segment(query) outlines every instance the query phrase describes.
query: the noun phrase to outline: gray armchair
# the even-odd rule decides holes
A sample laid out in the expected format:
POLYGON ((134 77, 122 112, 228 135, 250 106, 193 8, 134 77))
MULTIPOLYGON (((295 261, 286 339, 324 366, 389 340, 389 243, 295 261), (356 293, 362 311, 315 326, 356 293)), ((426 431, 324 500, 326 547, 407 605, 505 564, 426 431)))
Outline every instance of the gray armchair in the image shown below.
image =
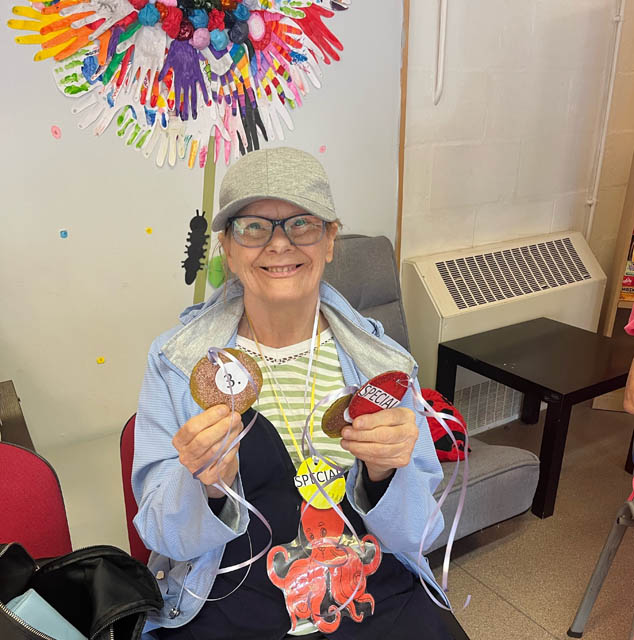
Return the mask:
POLYGON ((333 262, 326 265, 324 279, 335 287, 350 303, 353 307, 363 315, 380 321, 385 328, 387 334, 408 350, 409 342, 398 274, 393 249, 389 239, 383 236, 371 237, 360 235, 341 235, 336 242, 333 262))
MULTIPOLYGON (((378 319, 384 326, 387 334, 408 349, 409 343, 398 275, 392 245, 386 237, 372 237, 357 235, 343 235, 338 239, 333 262, 327 266, 324 278, 346 297, 361 314, 378 319)), ((524 512, 530 508, 537 484, 539 472, 539 458, 531 452, 514 447, 490 445, 472 437, 469 461, 469 477, 466 503, 456 535, 458 539, 524 512)), ((456 511, 462 478, 460 474, 442 509, 446 523, 450 524, 456 511)), ((436 497, 440 496, 453 469, 454 463, 443 463, 445 478, 436 491, 436 497)), ((446 528, 428 551, 432 551, 446 544, 450 526, 446 528)))

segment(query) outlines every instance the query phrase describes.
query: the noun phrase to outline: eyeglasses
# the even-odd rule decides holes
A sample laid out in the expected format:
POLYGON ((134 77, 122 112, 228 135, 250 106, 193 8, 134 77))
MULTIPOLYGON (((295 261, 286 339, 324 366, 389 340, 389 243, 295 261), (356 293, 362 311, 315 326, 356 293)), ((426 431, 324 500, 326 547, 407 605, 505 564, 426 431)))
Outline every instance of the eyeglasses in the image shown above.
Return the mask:
POLYGON ((273 236, 276 227, 281 226, 291 244, 297 246, 308 246, 318 243, 324 236, 326 224, 324 220, 309 214, 299 214, 284 219, 276 220, 258 216, 246 216, 230 218, 227 225, 231 227, 233 237, 240 245, 251 248, 262 247, 269 243, 273 236))

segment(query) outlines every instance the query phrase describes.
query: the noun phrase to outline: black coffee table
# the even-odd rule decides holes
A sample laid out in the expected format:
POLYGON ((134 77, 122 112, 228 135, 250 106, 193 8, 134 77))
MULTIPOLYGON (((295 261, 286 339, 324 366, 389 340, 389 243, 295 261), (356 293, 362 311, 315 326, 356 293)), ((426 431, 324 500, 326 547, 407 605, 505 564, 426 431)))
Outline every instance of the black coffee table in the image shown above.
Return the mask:
POLYGON ((548 405, 540 452, 540 475, 532 507, 532 512, 543 519, 553 514, 572 405, 623 387, 634 355, 634 339, 609 338, 546 318, 545 317, 439 344, 436 389, 453 402, 457 366, 461 366, 522 392, 524 397, 521 413, 521 421, 531 424, 538 422, 541 400, 548 405))

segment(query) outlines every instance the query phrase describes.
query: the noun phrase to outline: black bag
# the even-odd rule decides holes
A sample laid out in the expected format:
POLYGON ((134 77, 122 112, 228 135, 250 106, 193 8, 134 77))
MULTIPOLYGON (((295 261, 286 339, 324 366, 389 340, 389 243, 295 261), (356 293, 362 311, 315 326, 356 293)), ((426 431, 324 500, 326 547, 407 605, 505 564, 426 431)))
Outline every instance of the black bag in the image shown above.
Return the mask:
POLYGON ((159 610, 163 605, 163 600, 154 577, 147 567, 124 551, 113 546, 101 545, 84 548, 46 562, 39 567, 24 548, 16 542, 0 546, 0 640, 50 640, 49 636, 28 626, 4 605, 30 588, 34 590, 89 640, 137 640, 140 636, 149 610, 159 610))

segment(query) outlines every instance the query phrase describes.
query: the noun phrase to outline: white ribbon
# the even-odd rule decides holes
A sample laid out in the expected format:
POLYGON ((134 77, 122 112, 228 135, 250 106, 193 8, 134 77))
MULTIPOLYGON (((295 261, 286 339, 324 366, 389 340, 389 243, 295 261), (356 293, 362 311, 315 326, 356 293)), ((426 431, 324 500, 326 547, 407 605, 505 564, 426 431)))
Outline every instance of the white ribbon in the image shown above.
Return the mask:
MULTIPOLYGON (((218 569, 217 575, 233 572, 244 567, 249 568, 238 585, 229 593, 219 598, 204 598, 183 587, 191 596, 204 601, 216 601, 224 599, 236 591, 245 581, 249 573, 251 565, 266 554, 272 545, 273 535, 272 529, 268 521, 261 512, 229 487, 220 477, 213 485, 235 502, 243 505, 261 521, 269 532, 269 540, 265 548, 253 556, 253 550, 250 537, 247 530, 250 549, 250 558, 243 562, 218 569)), ((225 435, 218 451, 193 474, 193 478, 198 478, 204 471, 216 462, 221 463, 232 448, 236 445, 246 436, 253 426, 259 413, 255 411, 252 419, 242 432, 227 445, 230 429, 225 435)), ((227 350, 211 347, 208 352, 208 357, 211 362, 220 366, 222 372, 226 377, 225 363, 220 355, 224 356, 238 366, 246 377, 253 388, 257 399, 259 393, 258 388, 252 376, 245 366, 227 350)), ((231 388, 231 413, 234 413, 235 401, 232 385, 231 388)))

